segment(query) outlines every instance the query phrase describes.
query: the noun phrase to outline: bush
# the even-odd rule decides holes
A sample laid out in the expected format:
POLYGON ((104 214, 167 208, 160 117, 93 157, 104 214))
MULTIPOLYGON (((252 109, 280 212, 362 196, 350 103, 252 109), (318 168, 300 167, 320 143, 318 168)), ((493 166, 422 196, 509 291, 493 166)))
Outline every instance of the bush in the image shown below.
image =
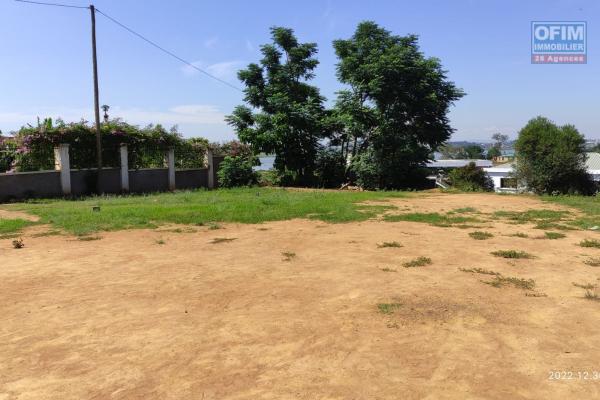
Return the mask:
POLYGON ((518 154, 516 166, 516 176, 520 184, 539 194, 593 194, 596 188, 586 169, 585 139, 573 125, 558 126, 546 118, 538 117, 529 121, 520 132, 514 147, 518 154))
POLYGON ((252 168, 253 162, 247 158, 226 156, 221 163, 217 173, 219 181, 219 186, 228 188, 242 186, 248 186, 256 184, 258 180, 257 173, 252 168))
POLYGON ((341 152, 333 149, 322 148, 317 152, 315 174, 317 182, 316 182, 319 187, 328 188, 335 188, 340 187, 342 183, 344 183, 346 168, 346 164, 341 152))
POLYGON ((470 162, 468 165, 451 170, 448 175, 450 182, 457 189, 465 191, 489 191, 493 189, 493 183, 482 168, 478 168, 474 162, 470 162))

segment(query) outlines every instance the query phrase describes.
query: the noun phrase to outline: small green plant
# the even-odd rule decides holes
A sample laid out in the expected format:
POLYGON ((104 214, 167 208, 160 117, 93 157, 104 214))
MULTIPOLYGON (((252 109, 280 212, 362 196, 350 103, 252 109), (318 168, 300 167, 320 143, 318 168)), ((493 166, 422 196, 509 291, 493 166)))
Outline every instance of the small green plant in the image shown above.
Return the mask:
POLYGON ((505 277, 501 275, 496 275, 492 281, 483 281, 483 283, 490 285, 498 288, 507 285, 512 285, 517 288, 521 289, 532 290, 535 288, 535 281, 532 279, 527 279, 512 277, 505 277))
POLYGON ((488 232, 480 231, 473 231, 475 232, 470 232, 469 235, 472 238, 476 240, 485 240, 490 238, 494 235, 488 232))
POLYGON ((239 156, 226 156, 220 165, 217 173, 219 181, 219 185, 222 187, 229 188, 243 186, 250 186, 255 185, 258 181, 258 175, 253 169, 253 161, 247 157, 239 156))
POLYGON ((423 266, 430 265, 432 262, 431 258, 421 256, 413 260, 404 263, 401 265, 405 268, 421 267, 423 266))
POLYGON ((558 239, 565 238, 566 236, 565 234, 557 232, 545 232, 544 235, 545 235, 544 238, 553 240, 554 239, 558 239))
POLYGON ((281 253, 284 257, 284 261, 290 261, 296 257, 296 253, 287 251, 281 253))
POLYGON ((154 242, 159 245, 164 245, 166 243, 165 240, 161 239, 159 239, 154 242))
POLYGON ((12 241, 13 248, 17 249, 21 249, 21 248, 25 247, 25 245, 22 238, 20 238, 12 241))
POLYGON ((393 269, 386 267, 382 268, 380 268, 381 271, 386 272, 397 272, 397 270, 395 269, 393 269))
POLYGON ((490 275, 500 275, 500 273, 482 268, 472 268, 468 269, 464 268, 459 268, 460 271, 468 273, 474 273, 490 275))
POLYGON ((219 238, 215 238, 209 243, 213 244, 217 244, 226 242, 230 242, 236 240, 236 238, 229 238, 217 237, 219 238))
POLYGON ((591 248, 600 248, 600 241, 599 241, 595 239, 586 239, 582 241, 578 244, 582 247, 591 248))
POLYGON ((402 304, 397 302, 395 303, 381 303, 377 304, 377 307, 379 311, 383 314, 393 314, 396 310, 400 308, 402 304))
POLYGON ((589 289, 587 290, 594 289, 598 286, 590 283, 582 284, 577 283, 573 282, 573 286, 578 287, 584 289, 589 289))
POLYGON ((499 250, 497 251, 491 252, 491 254, 497 257, 507 258, 512 259, 530 259, 534 256, 530 254, 523 251, 509 250, 499 250))
POLYGON ((586 260, 585 259, 584 264, 588 265, 592 267, 600 267, 600 258, 590 258, 586 260))
POLYGON ((211 230, 217 230, 223 228, 218 224, 214 223, 210 223, 212 224, 209 224, 208 229, 211 230))
POLYGON ((390 214, 384 216, 384 220, 390 222, 396 222, 401 221, 425 223, 435 226, 442 227, 451 227, 457 224, 464 224, 470 222, 481 222, 480 220, 474 217, 465 216, 445 215, 437 213, 408 213, 404 214, 390 214))
POLYGON ((526 233, 519 232, 515 233, 507 236, 516 237, 523 238, 527 238, 529 237, 526 233))
POLYGON ((398 248, 402 247, 402 245, 396 241, 391 241, 393 242, 384 242, 380 244, 377 244, 377 247, 380 248, 398 248))

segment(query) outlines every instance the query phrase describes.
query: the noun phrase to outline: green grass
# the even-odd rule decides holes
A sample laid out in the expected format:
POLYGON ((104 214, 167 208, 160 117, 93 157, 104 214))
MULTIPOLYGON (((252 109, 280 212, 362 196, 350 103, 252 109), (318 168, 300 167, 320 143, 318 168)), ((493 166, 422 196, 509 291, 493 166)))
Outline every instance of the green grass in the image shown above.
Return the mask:
POLYGON ((523 251, 509 250, 499 250, 497 251, 491 252, 491 254, 497 257, 507 258, 512 259, 530 259, 534 257, 530 254, 523 251))
POLYGON ((396 310, 400 308, 402 304, 400 303, 381 303, 377 304, 378 311, 384 314, 393 314, 396 310))
POLYGON ((394 241, 390 242, 384 242, 380 244, 377 244, 377 247, 380 248, 399 248, 403 246, 399 243, 400 242, 394 241))
POLYGON ((547 232, 543 233, 545 234, 543 238, 554 240, 554 239, 558 239, 565 238, 566 236, 565 234, 557 232, 547 232))
MULTIPOLYGON (((47 223, 74 234, 84 234, 94 232, 138 228, 154 228, 163 223, 190 224, 208 224, 210 229, 218 229, 218 222, 260 223, 270 221, 288 220, 295 218, 309 218, 332 223, 338 223, 367 220, 393 208, 391 205, 366 205, 361 202, 409 196, 403 192, 371 192, 304 190, 291 190, 272 188, 240 188, 232 189, 181 191, 173 193, 142 195, 92 197, 81 200, 36 200, 10 207, 39 216, 41 223, 47 223), (100 206, 100 212, 91 212, 94 205, 100 206)), ((27 225, 28 221, 2 220, 0 224, 0 233, 14 230, 27 225)))
POLYGON ((401 265, 406 268, 420 267, 424 266, 429 265, 433 262, 432 261, 431 259, 427 257, 419 257, 415 259, 404 263, 401 265))
POLYGON ((541 196, 542 200, 566 206, 575 208, 582 212, 583 216, 577 216, 569 223, 572 225, 582 229, 589 229, 596 226, 600 227, 600 197, 596 196, 575 196, 563 195, 561 196, 541 196))
POLYGON ((595 239, 586 239, 582 241, 578 244, 582 247, 591 248, 600 248, 600 241, 599 241, 595 239))
POLYGON ((462 207, 464 208, 459 208, 451 210, 448 214, 455 214, 474 213, 478 213, 478 211, 476 208, 472 207, 462 207))
POLYGON ((526 279, 514 277, 507 277, 500 275, 496 275, 492 281, 486 281, 482 282, 498 288, 508 285, 511 285, 517 288, 527 290, 531 290, 535 288, 535 281, 532 279, 526 279))
POLYGON ((0 234, 4 235, 8 234, 12 234, 16 233, 20 231, 24 228, 31 225, 35 224, 35 222, 30 221, 22 219, 6 219, 0 218, 0 234))
POLYGON ((392 222, 405 221, 412 222, 427 223, 431 225, 443 227, 450 227, 456 224, 462 224, 470 222, 481 222, 480 220, 474 217, 461 216, 457 216, 446 214, 446 215, 438 213, 407 213, 405 214, 398 214, 386 215, 384 218, 385 221, 392 222))
POLYGON ((497 211, 493 213, 493 217, 507 219, 516 223, 528 223, 533 222, 544 223, 555 223, 561 221, 571 213, 564 211, 548 210, 540 209, 538 210, 528 210, 523 212, 509 211, 497 211))
POLYGON ((473 231, 475 232, 470 232, 469 235, 472 238, 476 240, 485 240, 490 238, 494 235, 488 232, 480 231, 473 231))
POLYGON ((518 232, 510 235, 507 235, 511 237, 527 238, 529 237, 526 233, 518 232))
POLYGON ((463 268, 459 268, 460 271, 468 273, 473 273, 489 275, 501 275, 500 273, 482 268, 469 268, 471 269, 463 268))
POLYGON ((80 241, 93 241, 100 240, 103 238, 99 236, 79 236, 77 239, 80 241))

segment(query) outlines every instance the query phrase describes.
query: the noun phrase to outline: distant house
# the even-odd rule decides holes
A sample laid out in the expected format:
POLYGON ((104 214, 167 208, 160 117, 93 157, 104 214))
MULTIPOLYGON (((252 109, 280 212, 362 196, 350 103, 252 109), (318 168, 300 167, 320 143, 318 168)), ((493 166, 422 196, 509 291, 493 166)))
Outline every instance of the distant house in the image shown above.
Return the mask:
POLYGON ((463 167, 473 162, 477 167, 481 168, 492 167, 493 165, 492 161, 488 160, 474 159, 440 159, 438 160, 429 161, 426 165, 427 168, 434 169, 450 169, 463 167))
MULTIPOLYGON (((484 168, 484 170, 492 180, 494 184, 494 190, 498 192, 508 191, 509 192, 513 192, 517 190, 516 181, 512 176, 514 169, 514 161, 508 163, 497 165, 493 167, 484 168)), ((591 176, 594 181, 599 182, 600 180, 600 153, 594 152, 588 152, 586 163, 587 171, 591 176)))

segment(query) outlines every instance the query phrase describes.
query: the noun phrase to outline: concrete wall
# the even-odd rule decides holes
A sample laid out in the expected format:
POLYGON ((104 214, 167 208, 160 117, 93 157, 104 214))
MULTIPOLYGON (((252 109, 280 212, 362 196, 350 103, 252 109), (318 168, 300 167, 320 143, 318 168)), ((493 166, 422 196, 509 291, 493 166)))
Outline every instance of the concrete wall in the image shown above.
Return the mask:
POLYGON ((157 169, 149 169, 129 170, 129 182, 130 192, 138 193, 162 191, 166 191, 169 190, 168 177, 168 168, 159 168, 157 169))
POLYGON ((60 178, 60 171, 41 171, 39 172, 7 173, 0 174, 0 202, 3 202, 15 199, 21 199, 39 197, 51 197, 62 196, 62 190, 60 178))
MULTIPOLYGON (((73 195, 78 196, 91 194, 96 192, 97 186, 95 169, 87 169, 85 170, 71 170, 71 190, 73 195)), ((120 170, 117 168, 103 168, 101 175, 101 187, 103 192, 113 194, 121 192, 120 177, 120 170)))
POLYGON ((175 174, 176 176, 176 187, 179 189, 191 189, 201 187, 208 187, 208 168, 203 168, 201 169, 196 169, 176 170, 175 174))

